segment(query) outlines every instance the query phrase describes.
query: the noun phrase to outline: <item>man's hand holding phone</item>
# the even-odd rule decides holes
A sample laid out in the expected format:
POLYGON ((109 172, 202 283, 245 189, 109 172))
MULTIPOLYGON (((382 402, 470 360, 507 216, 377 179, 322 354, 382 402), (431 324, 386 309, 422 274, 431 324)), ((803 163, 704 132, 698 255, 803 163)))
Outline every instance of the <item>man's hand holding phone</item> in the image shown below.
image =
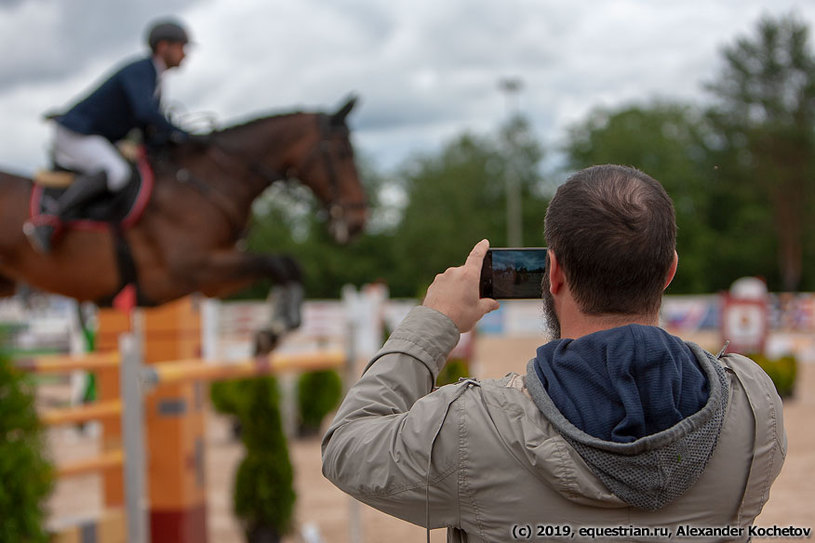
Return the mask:
POLYGON ((497 301, 491 298, 481 298, 479 286, 483 261, 489 247, 489 240, 483 240, 476 244, 462 266, 449 268, 444 273, 438 274, 428 290, 422 305, 441 312, 452 320, 460 332, 466 332, 472 329, 485 313, 498 309, 499 305, 497 301))

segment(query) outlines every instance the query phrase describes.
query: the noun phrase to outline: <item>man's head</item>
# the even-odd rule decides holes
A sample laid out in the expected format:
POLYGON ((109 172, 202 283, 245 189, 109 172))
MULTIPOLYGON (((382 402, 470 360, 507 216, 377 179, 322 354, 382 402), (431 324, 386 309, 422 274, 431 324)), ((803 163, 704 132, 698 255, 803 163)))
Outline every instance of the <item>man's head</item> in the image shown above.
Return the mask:
MULTIPOLYGON (((663 187, 653 178, 634 168, 612 165, 602 165, 581 170, 568 179, 557 191, 547 210, 545 221, 545 238, 549 249, 563 273, 571 295, 579 311, 588 316, 657 316, 663 291, 671 277, 675 260, 676 226, 673 204, 663 187)), ((549 294, 548 273, 544 285, 544 296, 548 312, 554 313, 554 303, 549 294)))
POLYGON ((147 42, 154 56, 159 57, 169 69, 179 66, 186 56, 185 47, 189 41, 189 35, 185 28, 179 23, 173 20, 161 20, 153 23, 149 28, 147 35, 147 42))

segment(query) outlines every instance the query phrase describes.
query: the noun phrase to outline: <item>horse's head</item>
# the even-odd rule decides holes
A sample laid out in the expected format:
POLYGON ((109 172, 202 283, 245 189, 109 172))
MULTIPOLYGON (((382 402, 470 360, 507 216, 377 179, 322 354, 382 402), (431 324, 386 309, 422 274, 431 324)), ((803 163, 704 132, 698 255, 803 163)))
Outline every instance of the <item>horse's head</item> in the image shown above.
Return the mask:
POLYGON ((350 140, 350 132, 345 121, 346 117, 355 105, 356 97, 352 97, 333 114, 318 113, 314 115, 316 122, 316 129, 302 148, 304 150, 293 162, 288 173, 310 187, 314 194, 326 207, 329 217, 329 231, 337 242, 344 243, 363 230, 367 217, 367 200, 355 165, 353 149, 350 140))
MULTIPOLYGON (((209 179, 213 182, 226 180, 231 183, 234 175, 247 174, 246 190, 242 192, 238 187, 229 186, 229 198, 243 193, 246 210, 252 202, 270 183, 284 179, 296 179, 309 188, 326 209, 329 217, 329 231, 338 242, 344 243, 363 230, 367 217, 367 200, 355 165, 349 130, 345 120, 357 100, 352 98, 333 114, 297 112, 260 118, 212 133, 211 146, 202 151, 188 146, 185 152, 194 158, 205 156, 198 169, 190 168, 194 177, 209 179)), ((244 222, 234 219, 235 225, 244 222)))

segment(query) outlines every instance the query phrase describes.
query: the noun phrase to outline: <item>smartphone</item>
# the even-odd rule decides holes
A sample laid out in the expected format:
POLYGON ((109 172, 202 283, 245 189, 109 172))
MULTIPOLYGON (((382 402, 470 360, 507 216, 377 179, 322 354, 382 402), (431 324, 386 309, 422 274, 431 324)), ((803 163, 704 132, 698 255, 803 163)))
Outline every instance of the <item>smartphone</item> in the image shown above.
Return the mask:
POLYGON ((540 299, 542 294, 541 284, 546 267, 547 248, 493 248, 488 250, 483 262, 480 281, 480 296, 484 298, 505 299, 540 299))

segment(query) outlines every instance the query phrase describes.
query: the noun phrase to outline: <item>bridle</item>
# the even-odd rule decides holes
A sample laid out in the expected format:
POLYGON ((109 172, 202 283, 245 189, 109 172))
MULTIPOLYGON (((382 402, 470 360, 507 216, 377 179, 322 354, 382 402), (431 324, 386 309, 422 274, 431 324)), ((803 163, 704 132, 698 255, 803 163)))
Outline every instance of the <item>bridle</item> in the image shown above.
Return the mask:
POLYGON ((324 168, 328 180, 330 193, 328 201, 323 204, 327 211, 329 218, 329 228, 333 236, 340 242, 347 241, 350 236, 348 224, 348 215, 350 211, 361 209, 367 209, 368 205, 367 201, 347 202, 342 201, 340 179, 332 159, 332 149, 335 145, 333 135, 339 130, 347 130, 346 126, 332 123, 332 118, 325 114, 318 114, 316 120, 319 132, 319 139, 305 155, 300 163, 288 167, 284 173, 271 169, 258 159, 250 161, 249 169, 254 174, 260 177, 268 184, 281 180, 288 181, 295 179, 302 180, 316 168, 324 168))
POLYGON ((333 232, 347 240, 348 237, 347 214, 351 210, 367 209, 368 205, 367 201, 363 200, 355 202, 343 202, 340 188, 340 180, 330 153, 335 144, 332 137, 333 133, 340 130, 348 131, 345 125, 333 125, 330 117, 324 114, 319 114, 316 120, 319 128, 320 137, 316 144, 308 151, 300 164, 291 167, 286 171, 285 179, 297 178, 302 180, 306 174, 316 168, 324 168, 329 184, 330 194, 329 200, 325 205, 333 228, 345 230, 344 234, 341 230, 333 232))

